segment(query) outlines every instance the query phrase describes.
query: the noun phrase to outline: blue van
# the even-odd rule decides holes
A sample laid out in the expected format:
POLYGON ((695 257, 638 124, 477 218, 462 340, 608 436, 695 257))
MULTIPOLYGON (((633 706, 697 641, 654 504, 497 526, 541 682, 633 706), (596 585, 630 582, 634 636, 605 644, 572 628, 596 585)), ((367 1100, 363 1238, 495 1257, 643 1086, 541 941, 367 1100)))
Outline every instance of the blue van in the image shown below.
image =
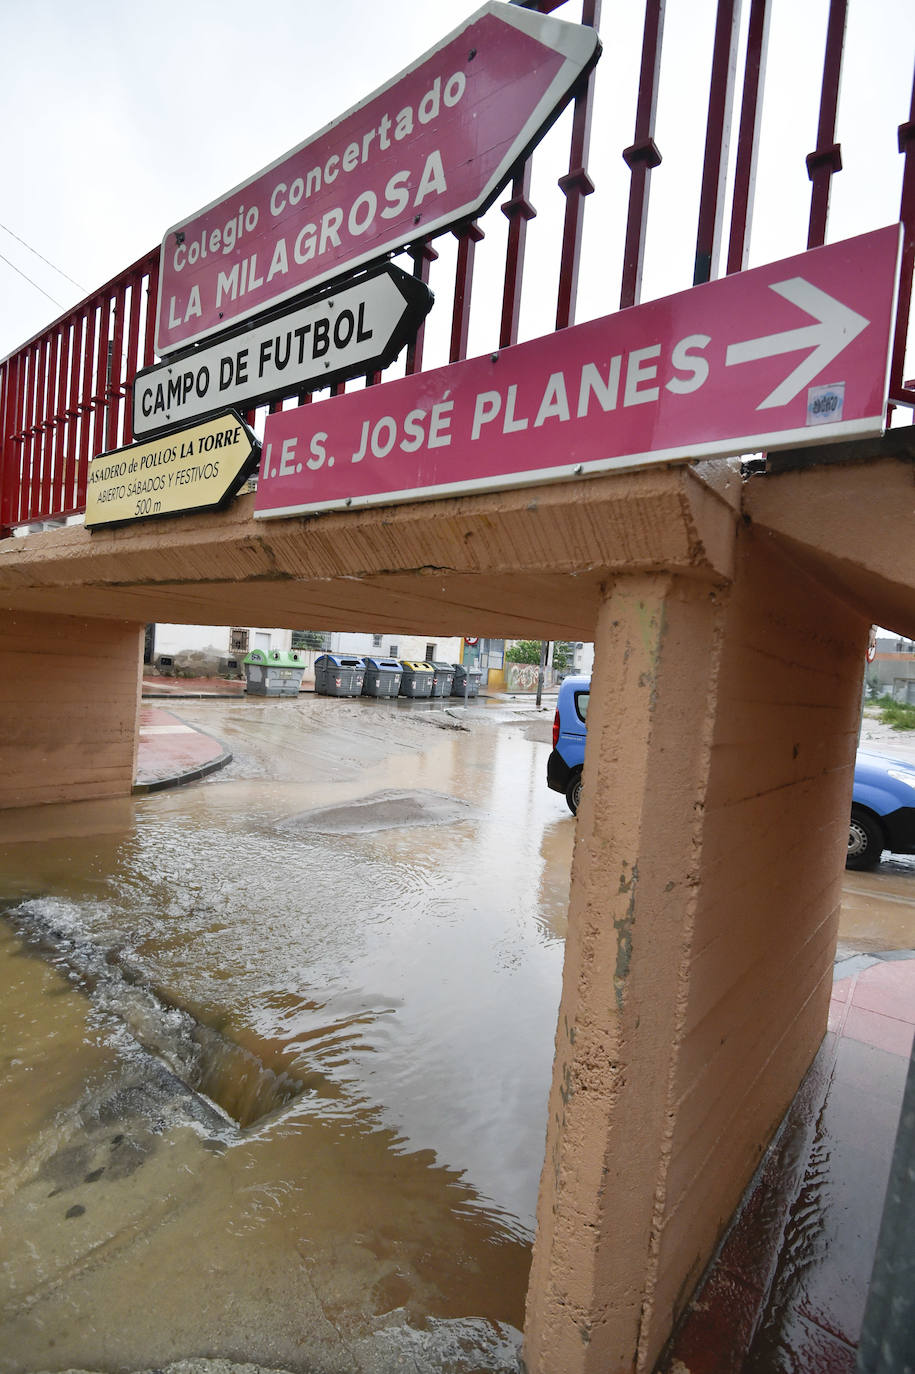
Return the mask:
POLYGON ((553 746, 547 765, 547 783, 549 788, 563 794, 572 813, 576 813, 579 805, 586 736, 586 724, 591 678, 583 676, 569 676, 560 683, 553 726, 552 742, 553 746))
POLYGON ((879 862, 883 850, 908 854, 915 853, 915 765, 900 759, 859 750, 856 757, 846 868, 860 870, 872 868, 879 862))
MULTIPOLYGON (((865 870, 877 866, 884 850, 906 854, 915 854, 915 765, 896 758, 859 750, 856 759, 846 862, 846 869, 865 870)), ((586 738, 590 677, 568 677, 560 685, 553 727, 553 748, 547 762, 547 785, 553 790, 563 794, 572 813, 576 813, 579 805, 586 738)))

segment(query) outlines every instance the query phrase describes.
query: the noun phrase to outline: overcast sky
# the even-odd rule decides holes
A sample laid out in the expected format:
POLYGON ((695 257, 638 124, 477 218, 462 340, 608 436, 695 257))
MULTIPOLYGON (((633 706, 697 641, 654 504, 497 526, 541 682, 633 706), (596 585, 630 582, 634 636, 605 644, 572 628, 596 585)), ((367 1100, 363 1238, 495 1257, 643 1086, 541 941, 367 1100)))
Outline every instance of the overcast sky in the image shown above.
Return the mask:
MULTIPOLYGON (((118 0, 0 0, 4 79, 0 89, 4 138, 0 250, 0 358, 159 242, 165 228, 218 197, 367 96, 477 9, 473 0, 189 0, 177 5, 118 0), (15 236, 75 280, 62 277, 15 236)), ((915 46, 915 7, 910 0, 850 0, 849 35, 838 130, 846 169, 834 179, 830 241, 876 228, 898 219, 902 161, 896 149, 896 127, 908 117, 915 46)), ((669 0, 656 140, 665 161, 653 176, 645 298, 687 288, 691 281, 714 10, 713 0, 669 0)), ((767 94, 751 266, 791 255, 804 249, 810 193, 803 157, 814 148, 828 0, 774 0, 767 94)), ((603 43, 589 167, 599 190, 588 200, 578 319, 616 310, 629 178, 620 150, 632 141, 643 10, 640 0, 604 0, 603 43)), ((532 266, 522 319, 522 338, 552 328, 563 199, 554 186, 568 159, 568 114, 536 157, 529 253, 532 266)), ((499 300, 505 225, 497 205, 486 219, 487 237, 478 249, 478 270, 499 300)), ((471 326, 471 353, 488 350, 499 325, 477 304, 471 326)), ((443 241, 442 282, 453 259, 450 236, 443 241)), ((558 16, 578 20, 579 0, 570 0, 558 16)), ((439 310, 435 322, 444 341, 448 311, 439 310)))

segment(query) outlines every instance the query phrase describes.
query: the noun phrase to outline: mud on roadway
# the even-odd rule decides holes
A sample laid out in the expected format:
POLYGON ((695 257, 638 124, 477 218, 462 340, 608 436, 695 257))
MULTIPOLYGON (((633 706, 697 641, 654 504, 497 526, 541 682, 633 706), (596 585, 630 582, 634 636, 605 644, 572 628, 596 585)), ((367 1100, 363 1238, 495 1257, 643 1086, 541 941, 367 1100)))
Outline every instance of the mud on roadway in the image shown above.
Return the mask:
POLYGON ((233 1365, 309 1374, 516 1371, 558 1001, 573 819, 544 783, 552 709, 481 701, 424 708, 302 695, 298 700, 170 700, 168 710, 225 742, 234 760, 194 785, 120 802, 46 808, 11 820, 0 860, 1 1072, 5 1109, 0 1129, 0 1372, 173 1370, 173 1374, 228 1374, 233 1365))

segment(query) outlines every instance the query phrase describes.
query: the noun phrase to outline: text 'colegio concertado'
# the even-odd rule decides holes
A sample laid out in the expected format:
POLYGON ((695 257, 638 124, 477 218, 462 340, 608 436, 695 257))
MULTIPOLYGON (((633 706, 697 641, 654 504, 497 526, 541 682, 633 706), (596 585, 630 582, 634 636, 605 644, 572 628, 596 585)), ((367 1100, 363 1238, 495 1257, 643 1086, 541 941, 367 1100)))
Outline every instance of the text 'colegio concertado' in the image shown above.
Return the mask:
POLYGON ((193 227, 172 236, 167 254, 174 284, 187 280, 186 290, 169 294, 164 326, 169 333, 247 297, 254 299, 264 287, 276 294, 297 280, 296 270, 325 258, 329 263, 370 250, 372 243, 405 217, 412 224, 434 217, 435 201, 448 190, 449 168, 440 146, 433 146, 437 121, 460 105, 468 86, 464 71, 459 70, 434 77, 419 101, 392 112, 384 111, 357 139, 341 130, 339 143, 327 137, 307 145, 275 168, 272 176, 251 187, 247 203, 240 198, 227 217, 225 204, 208 215, 199 216, 193 227), (346 182, 357 169, 368 169, 349 189, 346 182))

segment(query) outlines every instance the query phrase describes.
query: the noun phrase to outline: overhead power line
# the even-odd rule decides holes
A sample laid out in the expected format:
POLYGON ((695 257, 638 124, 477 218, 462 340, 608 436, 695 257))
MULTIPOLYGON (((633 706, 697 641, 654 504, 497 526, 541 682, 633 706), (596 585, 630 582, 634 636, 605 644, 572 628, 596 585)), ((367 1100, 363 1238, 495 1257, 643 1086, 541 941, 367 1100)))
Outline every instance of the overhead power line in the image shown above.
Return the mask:
POLYGON ((37 290, 59 308, 64 309, 62 303, 52 296, 22 271, 18 267, 2 254, 0 254, 0 259, 4 262, 27 281, 37 290))
MULTIPOLYGON (((4 224, 0 223, 2 229, 55 271, 79 289, 85 292, 86 288, 36 250, 26 241, 4 224)), ((3 258, 6 262, 10 260, 3 258)))

